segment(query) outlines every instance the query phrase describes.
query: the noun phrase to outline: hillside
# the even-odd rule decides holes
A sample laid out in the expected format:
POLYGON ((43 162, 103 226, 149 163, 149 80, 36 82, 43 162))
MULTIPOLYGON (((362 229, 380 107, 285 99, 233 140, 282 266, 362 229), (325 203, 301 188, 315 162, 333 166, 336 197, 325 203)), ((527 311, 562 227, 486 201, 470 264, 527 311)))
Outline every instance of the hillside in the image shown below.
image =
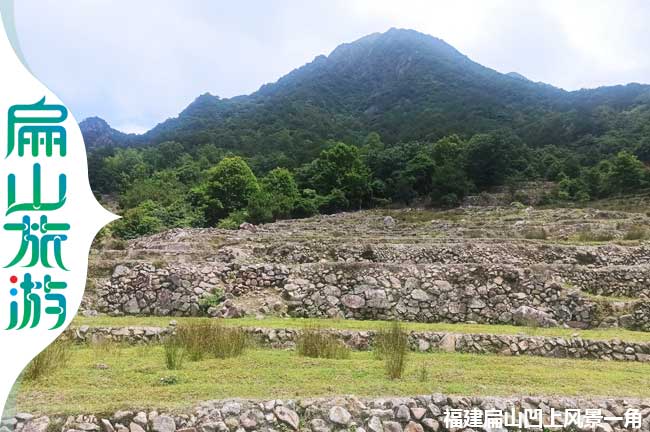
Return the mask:
POLYGON ((512 128, 531 146, 570 145, 587 136, 598 136, 619 125, 603 117, 603 109, 616 116, 637 107, 647 116, 650 86, 636 84, 570 92, 524 79, 518 74, 502 74, 473 61, 442 40, 410 30, 392 29, 384 33, 372 34, 350 43, 340 45, 328 56, 320 55, 311 62, 291 72, 274 83, 265 85, 251 95, 225 99, 206 94, 200 96, 175 118, 166 120, 140 137, 128 137, 112 131, 108 134, 95 134, 83 123, 82 128, 89 148, 111 145, 145 144, 173 140, 189 145, 211 143, 249 155, 262 151, 279 151, 300 157, 303 162, 314 156, 319 144, 330 138, 358 144, 371 131, 378 132, 386 143, 416 140, 435 140, 452 133, 467 136, 504 127, 512 128))

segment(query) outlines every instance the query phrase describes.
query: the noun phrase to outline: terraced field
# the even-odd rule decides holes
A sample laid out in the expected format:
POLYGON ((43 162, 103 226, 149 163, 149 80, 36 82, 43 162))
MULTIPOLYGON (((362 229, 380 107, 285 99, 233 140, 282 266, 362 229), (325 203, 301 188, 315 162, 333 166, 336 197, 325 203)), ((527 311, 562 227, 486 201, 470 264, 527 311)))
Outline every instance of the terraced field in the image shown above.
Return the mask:
MULTIPOLYGON (((75 342, 71 365, 36 381, 26 381, 16 394, 19 409, 44 414, 108 413, 117 410, 166 410, 180 414, 209 399, 334 398, 348 393, 372 399, 434 393, 427 404, 446 393, 444 406, 509 403, 532 404, 546 411, 553 404, 566 409, 562 397, 593 397, 592 406, 606 406, 610 397, 630 397, 623 405, 642 408, 644 421, 650 426, 650 248, 650 219, 645 213, 590 209, 539 209, 516 207, 470 207, 447 211, 409 210, 364 211, 281 222, 231 231, 215 229, 179 229, 127 242, 106 241, 92 252, 86 299, 66 338, 75 342), (252 345, 241 357, 187 362, 179 371, 165 368, 163 342, 183 328, 215 322, 226 328, 240 328, 252 345), (382 363, 373 353, 382 332, 394 321, 401 321, 411 353, 404 376, 398 380, 386 378, 382 363), (300 336, 310 329, 327 334, 353 351, 347 359, 310 358, 299 355, 300 336)), ((383 419, 383 429, 400 428, 444 430, 443 414, 430 407, 419 419, 383 419)), ((297 415, 320 419, 289 401, 286 406, 297 415)), ((293 429, 292 423, 272 409, 274 421, 293 429)), ((258 430, 239 419, 226 428, 258 430)), ((349 425, 373 430, 368 419, 356 420, 349 425)), ((108 422, 138 432, 115 416, 108 422)), ((395 417, 405 403, 391 402, 395 417)), ((311 423, 296 427, 302 430, 321 430, 311 423)), ((269 425, 258 419, 259 430, 273 430, 269 425)), ((184 425, 200 429, 202 419, 184 425)), ((328 425, 342 426, 331 419, 322 420, 328 425)), ((625 430, 622 424, 613 423, 613 430, 625 430)))

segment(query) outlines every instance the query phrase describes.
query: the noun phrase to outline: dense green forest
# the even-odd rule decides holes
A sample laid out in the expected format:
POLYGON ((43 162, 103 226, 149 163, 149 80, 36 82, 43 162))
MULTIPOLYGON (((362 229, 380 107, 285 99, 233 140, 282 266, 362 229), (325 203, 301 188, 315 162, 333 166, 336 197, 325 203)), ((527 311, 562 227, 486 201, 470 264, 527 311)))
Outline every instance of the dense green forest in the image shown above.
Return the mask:
POLYGON ((126 135, 112 129, 99 118, 88 119, 80 124, 87 144, 91 182, 96 194, 117 197, 124 218, 112 226, 116 235, 129 238, 177 226, 210 226, 237 227, 243 220, 255 223, 391 204, 410 204, 415 201, 440 206, 456 206, 465 195, 501 185, 514 186, 528 180, 551 180, 558 186, 544 197, 548 201, 582 201, 638 190, 650 182, 647 164, 650 160, 650 86, 635 84, 569 92, 509 74, 502 74, 473 62, 443 41, 410 30, 392 30, 343 45, 251 95, 224 100, 208 94, 200 96, 176 118, 165 121, 143 135, 126 135))

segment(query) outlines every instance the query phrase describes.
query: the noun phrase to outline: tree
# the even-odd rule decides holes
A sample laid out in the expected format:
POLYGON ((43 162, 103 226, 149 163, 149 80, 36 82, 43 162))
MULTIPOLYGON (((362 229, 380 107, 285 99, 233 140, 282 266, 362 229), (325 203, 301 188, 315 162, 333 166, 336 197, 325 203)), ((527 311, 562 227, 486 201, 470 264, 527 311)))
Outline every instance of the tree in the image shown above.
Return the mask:
POLYGON ((641 187, 644 183, 645 172, 645 168, 642 162, 634 155, 626 151, 621 151, 611 159, 612 166, 609 181, 614 193, 628 192, 641 187))
POLYGON ((468 145, 468 171, 470 178, 478 188, 485 188, 503 184, 505 179, 518 172, 524 171, 527 167, 527 147, 518 137, 508 130, 502 130, 493 133, 474 135, 468 145))
POLYGON ((340 142, 332 145, 320 153, 319 157, 303 168, 300 174, 306 184, 314 188, 320 195, 332 197, 338 206, 345 202, 361 207, 364 202, 369 202, 371 191, 371 173, 361 158, 358 148, 340 142), (342 192, 346 201, 339 199, 342 192), (337 193, 332 194, 335 189, 337 193))
POLYGON ((209 224, 213 225, 220 219, 235 211, 246 207, 252 195, 260 189, 257 179, 248 165, 241 157, 228 157, 223 159, 214 167, 207 172, 207 180, 197 191, 202 198, 206 219, 209 224))

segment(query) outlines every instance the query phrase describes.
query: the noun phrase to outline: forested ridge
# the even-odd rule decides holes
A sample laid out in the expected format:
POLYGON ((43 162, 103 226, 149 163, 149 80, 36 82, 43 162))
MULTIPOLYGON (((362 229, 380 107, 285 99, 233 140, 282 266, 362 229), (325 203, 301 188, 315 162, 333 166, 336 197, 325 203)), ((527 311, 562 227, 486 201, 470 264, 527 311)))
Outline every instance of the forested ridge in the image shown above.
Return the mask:
POLYGON ((124 218, 113 226, 116 235, 131 237, 177 226, 237 226, 243 221, 260 222, 390 204, 408 204, 415 200, 443 206, 455 206, 465 195, 497 186, 531 180, 550 180, 558 186, 545 197, 549 201, 583 201, 645 188, 650 178, 646 165, 650 160, 650 86, 635 84, 569 92, 529 80, 516 73, 503 74, 477 64, 441 40, 410 30, 394 29, 339 46, 328 57, 321 56, 250 95, 224 99, 204 93, 175 118, 167 120, 143 135, 129 135, 113 130, 102 120, 94 117, 80 123, 89 153, 91 182, 96 194, 117 196, 124 218))

